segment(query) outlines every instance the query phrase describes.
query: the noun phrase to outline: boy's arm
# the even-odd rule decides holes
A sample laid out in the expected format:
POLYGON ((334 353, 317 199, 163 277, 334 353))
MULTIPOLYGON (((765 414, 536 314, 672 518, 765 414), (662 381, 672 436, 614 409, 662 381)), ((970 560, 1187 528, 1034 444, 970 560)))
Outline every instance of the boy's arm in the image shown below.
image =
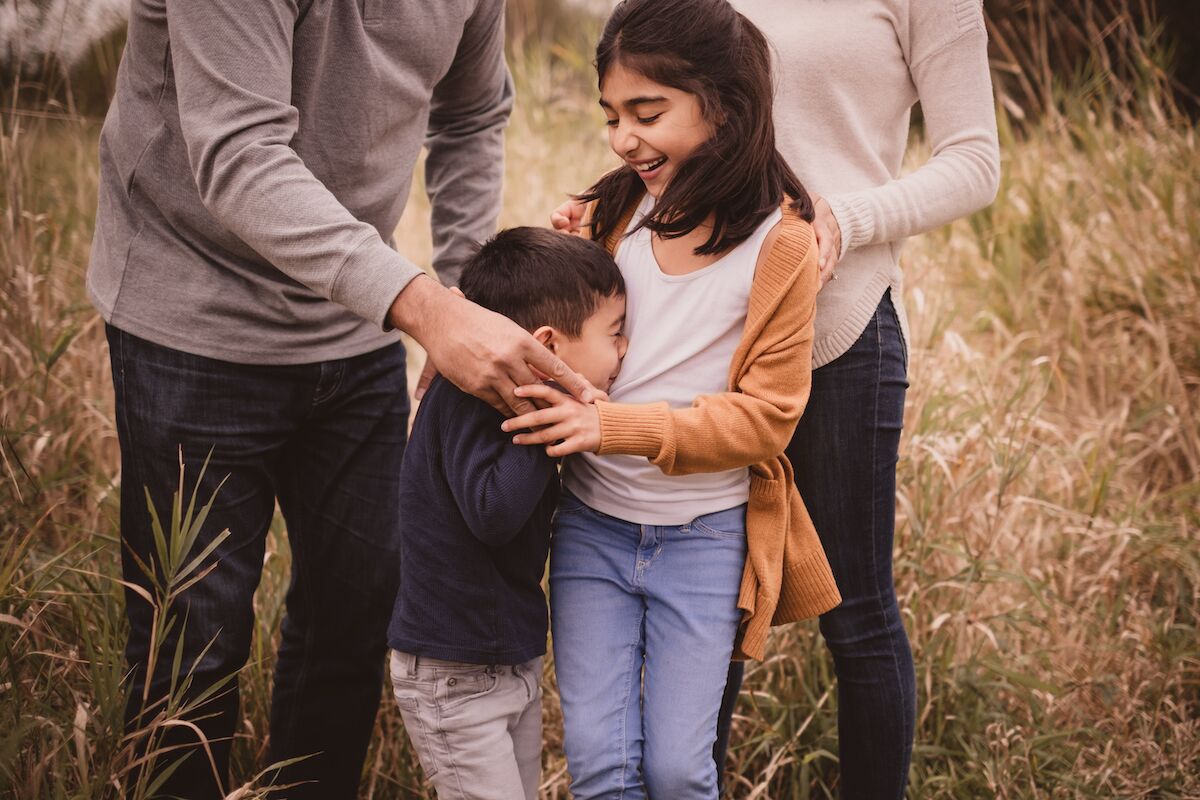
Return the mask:
POLYGON ((445 476, 459 510, 474 536, 484 543, 493 546, 506 544, 524 527, 543 496, 549 482, 557 477, 557 463, 540 448, 524 447, 512 444, 509 436, 500 430, 501 415, 479 402, 464 397, 458 407, 461 413, 444 415, 442 462, 445 476))

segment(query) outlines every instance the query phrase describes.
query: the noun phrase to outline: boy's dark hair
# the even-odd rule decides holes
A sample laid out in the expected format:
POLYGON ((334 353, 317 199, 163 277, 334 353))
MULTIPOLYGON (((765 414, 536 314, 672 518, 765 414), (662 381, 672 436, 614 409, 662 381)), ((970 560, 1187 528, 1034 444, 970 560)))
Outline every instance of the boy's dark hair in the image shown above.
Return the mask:
MULTIPOLYGON (((712 215, 716 218, 710 237, 694 251, 700 255, 721 253, 745 240, 788 195, 802 219, 813 221, 813 205, 806 190, 777 150, 772 116, 773 94, 770 47, 763 33, 725 0, 624 0, 611 13, 595 52, 599 84, 615 63, 651 80, 696 95, 706 118, 713 124, 715 134, 680 165, 650 214, 638 224, 667 239, 686 235, 712 215)), ((632 167, 625 165, 604 175, 580 200, 598 201, 592 219, 592 239, 605 242, 630 204, 644 193, 645 186, 632 167)))
POLYGON ((477 304, 506 316, 530 332, 546 324, 572 337, 580 336, 584 322, 595 312, 603 298, 625 294, 622 274, 613 259, 602 247, 588 240, 543 228, 515 227, 500 232, 483 244, 464 266, 458 286, 466 297, 477 304))

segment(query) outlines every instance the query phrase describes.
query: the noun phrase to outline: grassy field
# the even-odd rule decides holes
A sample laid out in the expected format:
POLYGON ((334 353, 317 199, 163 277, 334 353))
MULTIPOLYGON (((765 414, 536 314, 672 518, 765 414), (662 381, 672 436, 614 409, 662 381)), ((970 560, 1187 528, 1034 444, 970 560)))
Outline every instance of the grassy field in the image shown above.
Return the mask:
MULTIPOLYGON (((993 207, 910 243, 904 261, 913 340, 898 497, 897 582, 919 674, 918 725, 911 798, 1200 798, 1200 286, 1200 149, 1194 125, 1171 115, 1151 92, 1117 108, 1097 99, 1072 101, 1015 135, 1003 121, 1003 186, 993 207)), ((0 797, 89 798, 115 796, 134 759, 121 731, 123 611, 117 564, 117 454, 104 332, 82 289, 95 203, 99 121, 53 104, 34 112, 6 109, 0 119, 0 797)), ((739 798, 823 798, 837 795, 836 700, 831 662, 812 623, 777 632, 767 661, 751 666, 739 708, 729 764, 739 798)), ((509 135, 503 224, 541 224, 567 191, 580 188, 611 164, 586 62, 569 47, 547 52, 516 42, 512 59, 520 97, 509 135)), ((251 783, 263 757, 272 655, 289 563, 285 532, 276 522, 257 599, 258 628, 252 662, 243 672, 243 719, 235 749, 235 777, 251 783)), ((430 797, 387 697, 362 782, 365 798, 430 797)), ((556 695, 548 683, 543 796, 567 797, 556 695)), ((398 234, 404 252, 429 260, 428 205, 417 190, 398 234)), ((918 139, 911 160, 925 155, 918 139)))

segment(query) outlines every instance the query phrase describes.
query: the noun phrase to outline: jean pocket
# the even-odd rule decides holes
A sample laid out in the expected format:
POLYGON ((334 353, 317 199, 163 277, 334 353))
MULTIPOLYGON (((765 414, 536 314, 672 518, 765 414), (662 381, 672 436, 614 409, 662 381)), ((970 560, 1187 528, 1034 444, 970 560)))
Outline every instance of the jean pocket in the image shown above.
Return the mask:
POLYGON ((736 540, 744 539, 746 535, 746 527, 745 523, 746 505, 741 505, 736 507, 706 514, 696 518, 690 523, 690 527, 698 533, 709 537, 736 540))
POLYGON ((432 778, 439 772, 439 763, 433 746, 433 737, 421 712, 418 697, 396 691, 395 697, 404 725, 422 768, 428 778, 432 778))
POLYGON ((494 691, 498 683, 498 678, 494 671, 482 668, 478 670, 444 673, 438 677, 435 690, 435 699, 440 710, 449 711, 460 706, 469 701, 483 697, 494 691))

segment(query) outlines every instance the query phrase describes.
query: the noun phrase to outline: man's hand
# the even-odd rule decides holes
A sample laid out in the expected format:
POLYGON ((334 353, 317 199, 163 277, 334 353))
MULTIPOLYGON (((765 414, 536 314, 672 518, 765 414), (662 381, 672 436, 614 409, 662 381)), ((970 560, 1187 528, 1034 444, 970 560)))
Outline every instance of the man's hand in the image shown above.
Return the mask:
MULTIPOLYGON (((427 352, 424 365, 416 387, 414 393, 414 397, 417 401, 421 400, 435 377, 439 374, 437 367, 432 357, 431 358, 427 352)), ((448 291, 459 297, 464 298, 466 297, 457 286, 451 286, 448 291)))
POLYGON ((419 276, 411 281, 393 302, 389 315, 392 325, 407 332, 420 343, 439 372, 461 389, 485 401, 505 415, 518 415, 536 410, 531 401, 514 393, 517 387, 535 383, 543 377, 553 379, 582 402, 591 402, 597 390, 513 321, 455 295, 430 278, 419 276))
POLYGON ((501 427, 505 432, 531 428, 532 432, 514 436, 512 443, 522 445, 546 445, 546 454, 552 457, 560 457, 575 453, 597 451, 601 443, 601 430, 598 409, 593 403, 585 404, 543 383, 518 387, 517 392, 521 397, 536 399, 548 407, 506 420, 501 427))
POLYGON ((572 198, 562 204, 552 212, 550 220, 552 227, 556 230, 575 235, 581 235, 581 226, 586 205, 579 201, 572 198))
POLYGON ((814 193, 810 193, 814 206, 815 217, 813 225, 819 251, 820 288, 823 288, 831 280, 836 279, 836 267, 841 249, 841 232, 840 227, 827 201, 822 197, 814 193))

